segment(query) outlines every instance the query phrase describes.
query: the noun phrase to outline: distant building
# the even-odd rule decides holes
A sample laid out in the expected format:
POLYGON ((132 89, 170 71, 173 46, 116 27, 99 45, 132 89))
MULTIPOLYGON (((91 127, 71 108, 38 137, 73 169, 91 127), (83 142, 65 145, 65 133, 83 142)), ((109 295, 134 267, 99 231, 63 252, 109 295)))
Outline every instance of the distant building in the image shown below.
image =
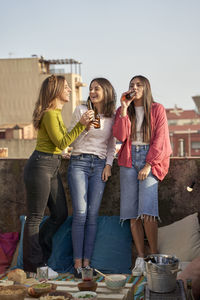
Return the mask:
POLYGON ((23 124, 17 123, 19 124, 4 124, 0 125, 0 139, 10 140, 11 139, 26 139, 24 140, 31 139, 35 139, 36 137, 36 131, 34 128, 32 123, 23 124))
POLYGON ((173 157, 200 157, 200 96, 194 96, 193 101, 195 97, 196 110, 184 110, 176 106, 172 109, 166 109, 168 121, 170 136, 171 145, 173 150, 173 157))
POLYGON ((52 74, 59 74, 65 76, 66 79, 71 89, 72 89, 70 102, 65 105, 62 112, 63 119, 67 127, 70 123, 72 114, 76 106, 81 103, 82 99, 81 87, 85 86, 82 81, 80 69, 81 63, 73 59, 66 59, 46 60, 42 57, 34 56, 30 58, 18 58, 0 59, 0 149, 7 148, 8 158, 27 158, 35 147, 35 140, 36 134, 32 125, 32 115, 37 98, 40 86, 44 79, 52 74), (69 68, 69 73, 65 73, 65 68, 69 68), (23 147, 20 147, 20 143, 23 143, 23 147), (26 144, 28 148, 26 150, 26 144))

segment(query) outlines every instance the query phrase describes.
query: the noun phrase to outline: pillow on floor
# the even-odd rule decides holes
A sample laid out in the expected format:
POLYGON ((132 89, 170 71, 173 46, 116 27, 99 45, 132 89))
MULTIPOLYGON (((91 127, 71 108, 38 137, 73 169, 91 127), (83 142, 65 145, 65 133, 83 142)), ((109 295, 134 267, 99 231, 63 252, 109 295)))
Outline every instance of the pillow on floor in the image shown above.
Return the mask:
POLYGON ((184 261, 191 261, 196 257, 200 256, 200 228, 198 218, 198 212, 188 216, 182 219, 167 226, 161 227, 158 230, 158 249, 159 253, 163 254, 167 254, 176 255, 179 260, 184 261))
POLYGON ((128 274, 131 273, 132 257, 132 237, 130 229, 130 223, 127 219, 121 226, 119 216, 103 216, 98 218, 98 229, 95 244, 93 255, 91 261, 91 266, 95 267, 105 273, 124 273, 128 274))
MULTIPOLYGON (((127 220, 121 227, 119 216, 98 216, 98 226, 95 244, 91 265, 96 268, 106 273, 130 273, 132 261, 132 236, 130 230, 129 222, 127 220)), ((60 273, 73 272, 73 253, 71 237, 71 230, 72 218, 70 215, 61 226, 54 236, 53 239, 53 247, 52 254, 48 262, 48 264, 51 268, 60 273)), ((22 224, 21 229, 20 243, 17 264, 17 268, 23 268, 23 233, 25 221, 25 216, 20 216, 21 224, 22 224)))
POLYGON ((0 274, 3 274, 10 265, 12 260, 12 258, 16 249, 17 244, 19 239, 19 235, 18 232, 9 232, 5 233, 0 233, 0 274))

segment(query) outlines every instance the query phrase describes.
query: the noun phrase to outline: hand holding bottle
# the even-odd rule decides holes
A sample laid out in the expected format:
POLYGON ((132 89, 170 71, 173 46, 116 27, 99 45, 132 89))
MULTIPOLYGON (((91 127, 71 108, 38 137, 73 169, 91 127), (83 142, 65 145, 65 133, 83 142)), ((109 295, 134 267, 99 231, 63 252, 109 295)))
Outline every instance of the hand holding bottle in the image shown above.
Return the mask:
POLYGON ((81 124, 86 126, 86 128, 89 124, 89 123, 93 121, 94 117, 94 112, 93 110, 89 110, 87 111, 81 116, 80 121, 81 124))
POLYGON ((129 91, 123 93, 120 100, 121 104, 121 115, 122 117, 127 115, 127 109, 132 101, 133 101, 135 96, 135 92, 133 90, 129 90, 129 91))
POLYGON ((95 106, 94 109, 93 109, 92 104, 90 99, 88 99, 88 104, 87 102, 88 106, 88 110, 93 110, 94 113, 94 116, 92 122, 91 120, 91 124, 88 129, 91 127, 95 127, 93 128, 97 129, 101 127, 100 122, 100 116, 95 106))
POLYGON ((121 99, 123 101, 131 101, 129 100, 133 101, 135 96, 135 91, 131 90, 128 91, 123 93, 121 99))

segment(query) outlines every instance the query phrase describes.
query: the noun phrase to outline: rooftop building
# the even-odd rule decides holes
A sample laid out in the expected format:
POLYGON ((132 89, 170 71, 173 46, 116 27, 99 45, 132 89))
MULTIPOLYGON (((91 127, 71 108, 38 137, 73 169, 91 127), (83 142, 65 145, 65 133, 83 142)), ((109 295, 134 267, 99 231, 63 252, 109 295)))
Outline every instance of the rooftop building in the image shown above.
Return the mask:
POLYGON ((41 84, 45 78, 53 74, 63 75, 66 79, 71 89, 71 97, 70 102, 65 105, 62 111, 63 120, 67 127, 69 126, 72 114, 76 106, 80 104, 82 100, 82 93, 81 88, 86 85, 82 82, 81 73, 81 62, 71 59, 63 59, 47 60, 42 57, 33 56, 29 58, 18 58, 0 59, 0 143, 0 148, 8 148, 8 151, 4 151, 1 153, 8 153, 8 157, 13 158, 24 158, 30 155, 35 146, 35 140, 36 134, 32 125, 32 115, 41 84), (23 148, 19 145, 23 143, 23 148))
POLYGON ((166 109, 166 111, 169 127, 170 139, 172 147, 173 152, 172 156, 177 157, 183 157, 187 156, 198 157, 200 156, 200 114, 197 106, 197 111, 193 110, 184 110, 176 106, 172 109, 173 108, 166 109))

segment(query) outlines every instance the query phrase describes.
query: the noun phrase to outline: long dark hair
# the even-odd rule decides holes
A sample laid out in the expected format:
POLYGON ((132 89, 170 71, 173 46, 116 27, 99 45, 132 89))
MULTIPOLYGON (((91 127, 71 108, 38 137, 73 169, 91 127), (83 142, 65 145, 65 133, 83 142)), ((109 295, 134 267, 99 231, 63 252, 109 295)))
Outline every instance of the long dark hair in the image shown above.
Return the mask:
POLYGON ((64 84, 65 80, 66 80, 64 76, 59 76, 51 75, 44 80, 41 86, 37 102, 36 101, 35 108, 33 114, 33 124, 35 129, 39 129, 41 120, 45 112, 50 109, 55 109, 56 104, 55 99, 60 97, 64 89, 64 84))
MULTIPOLYGON (((130 81, 129 85, 130 85, 133 79, 139 79, 143 85, 144 88, 143 93, 144 116, 144 119, 142 125, 143 137, 143 141, 145 142, 149 142, 151 137, 151 106, 154 101, 153 97, 152 96, 151 88, 149 80, 145 77, 141 75, 135 75, 130 81)), ((131 137, 134 141, 136 138, 136 115, 135 110, 134 101, 132 101, 128 108, 128 115, 131 121, 131 137)))
MULTIPOLYGON (((116 94, 114 89, 110 81, 104 78, 96 78, 92 80, 89 87, 91 87, 91 84, 95 81, 102 87, 104 96, 104 100, 103 113, 105 117, 111 117, 114 115, 116 107, 116 94)), ((87 101, 91 98, 89 97, 88 97, 87 101)))

